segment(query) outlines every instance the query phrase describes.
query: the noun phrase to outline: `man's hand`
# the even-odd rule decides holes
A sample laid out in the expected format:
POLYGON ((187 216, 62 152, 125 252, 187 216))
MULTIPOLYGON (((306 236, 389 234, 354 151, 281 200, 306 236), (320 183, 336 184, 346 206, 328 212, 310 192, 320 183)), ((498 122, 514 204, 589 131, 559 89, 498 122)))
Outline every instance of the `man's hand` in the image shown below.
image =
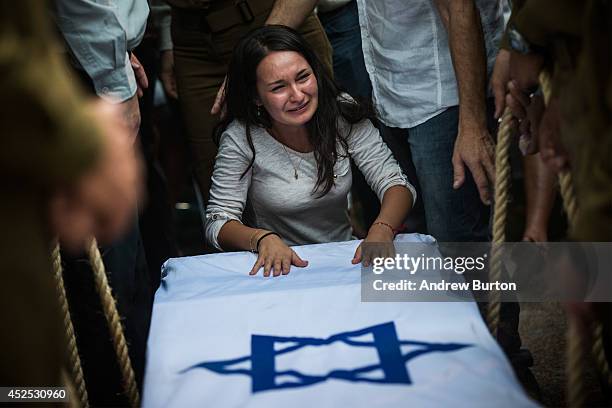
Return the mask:
MULTIPOLYGON (((482 200, 486 205, 490 204, 489 182, 494 183, 494 143, 486 128, 486 106, 484 97, 486 92, 486 57, 483 31, 478 8, 473 0, 436 0, 435 4, 448 33, 450 51, 456 78, 459 100, 459 126, 457 138, 455 142, 452 160, 454 172, 453 189, 459 189, 465 182, 465 164, 470 169, 482 200)), ((504 72, 499 72, 500 77, 504 72)))
POLYGON ((160 73, 159 75, 163 85, 166 95, 174 99, 178 99, 178 94, 174 69, 174 63, 173 50, 163 50, 160 55, 161 61, 160 73))
POLYGON ((130 59, 131 65, 134 72, 137 84, 137 94, 138 98, 142 97, 144 93, 144 89, 148 89, 148 79, 145 71, 140 62, 137 58, 134 53, 130 53, 130 59))
POLYGON ((513 80, 508 83, 508 88, 509 92, 506 96, 506 102, 515 120, 515 126, 519 131, 519 147, 523 155, 529 155, 537 153, 539 150, 538 130, 544 109, 544 101, 541 94, 532 94, 528 95, 518 87, 517 82, 513 80))
POLYGON ((211 114, 215 115, 220 114, 222 119, 225 114, 226 107, 225 106, 225 89, 227 77, 226 75, 218 91, 213 105, 211 109, 211 114))
POLYGON ((539 80, 539 75, 543 68, 544 62, 544 58, 540 55, 535 53, 523 54, 513 51, 510 54, 510 60, 509 64, 510 70, 510 79, 514 80, 519 89, 529 94, 538 84, 539 80))
POLYGON ((506 96, 506 103, 517 122, 520 137, 519 145, 523 154, 535 154, 538 150, 538 142, 537 131, 543 108, 543 101, 540 95, 533 95, 539 83, 538 77, 542 69, 544 61, 542 56, 534 53, 526 54, 521 54, 514 51, 510 53, 510 80, 507 86, 509 92, 506 96))
POLYGON ((495 148, 494 142, 485 126, 465 126, 459 125, 459 133, 455 142, 452 161, 454 172, 453 188, 458 189, 465 183, 465 165, 470 170, 478 190, 482 202, 487 205, 491 204, 490 188, 493 184, 495 179, 495 168, 494 164, 495 148))
POLYGON ((129 132, 122 119, 120 111, 116 106, 100 101, 91 104, 87 109, 99 128, 103 143, 99 158, 95 166, 72 185, 55 192, 50 201, 50 221, 53 232, 59 236, 61 242, 67 249, 75 251, 82 249, 88 238, 95 235, 101 242, 110 242, 124 232, 132 219, 141 191, 141 164, 132 143, 129 142, 129 132))
POLYGON ((506 87, 510 77, 510 52, 505 49, 500 49, 496 58, 494 67, 490 81, 490 88, 493 93, 495 102, 495 111, 494 115, 495 119, 499 119, 503 114, 505 106, 506 87))

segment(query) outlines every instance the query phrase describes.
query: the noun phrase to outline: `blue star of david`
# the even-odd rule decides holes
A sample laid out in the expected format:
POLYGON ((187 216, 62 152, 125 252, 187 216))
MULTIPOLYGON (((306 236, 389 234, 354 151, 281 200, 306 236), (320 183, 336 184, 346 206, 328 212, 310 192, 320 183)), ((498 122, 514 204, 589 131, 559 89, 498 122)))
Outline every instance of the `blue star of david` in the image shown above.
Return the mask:
POLYGON ((303 337, 284 337, 261 335, 251 335, 251 355, 229 360, 204 362, 185 369, 183 373, 193 369, 204 368, 222 375, 246 375, 252 378, 252 393, 264 391, 310 386, 333 378, 353 382, 363 382, 385 384, 412 384, 406 364, 409 360, 425 354, 439 352, 452 352, 471 346, 470 344, 452 343, 437 343, 417 341, 399 340, 393 321, 354 331, 339 333, 326 339, 303 337), (325 375, 306 375, 296 370, 276 371, 275 366, 276 356, 292 352, 307 346, 324 346, 336 342, 341 342, 352 347, 371 347, 376 349, 380 363, 356 368, 352 370, 339 369, 330 371, 325 375), (382 378, 369 378, 365 375, 376 370, 381 370, 383 374, 382 378), (368 334, 373 335, 373 341, 362 341, 351 339, 368 334), (400 351, 403 344, 417 347, 404 354, 400 351), (232 367, 251 360, 251 369, 232 367), (293 381, 276 382, 276 378, 281 375, 285 378, 292 377, 293 381), (290 343, 292 344, 275 351, 275 344, 290 343))

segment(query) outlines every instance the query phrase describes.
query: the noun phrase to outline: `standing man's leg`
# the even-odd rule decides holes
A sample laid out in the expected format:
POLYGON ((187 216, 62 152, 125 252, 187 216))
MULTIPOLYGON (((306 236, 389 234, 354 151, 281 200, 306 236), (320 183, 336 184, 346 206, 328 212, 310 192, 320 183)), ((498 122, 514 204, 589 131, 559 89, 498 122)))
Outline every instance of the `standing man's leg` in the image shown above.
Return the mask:
POLYGON ((423 123, 410 129, 408 138, 418 179, 421 183, 422 199, 424 205, 428 232, 440 242, 483 242, 489 240, 489 208, 481 202, 478 191, 469 171, 466 171, 466 181, 462 187, 456 190, 453 189, 453 173, 452 158, 458 126, 458 107, 451 107, 423 123))
POLYGON ((333 50, 333 71, 336 82, 354 97, 371 99, 372 88, 364 60, 356 0, 353 0, 347 4, 337 9, 324 13, 319 13, 318 16, 324 28, 333 50))
MULTIPOLYGON (((365 64, 363 53, 358 13, 356 0, 352 0, 347 4, 333 10, 325 12, 319 12, 318 16, 324 28, 333 50, 333 71, 336 82, 354 98, 371 101, 372 87, 365 64)), ((378 199, 367 183, 364 177, 356 165, 352 163, 353 182, 351 191, 354 196, 352 214, 354 232, 357 236, 364 235, 379 213, 380 207, 378 199)))
MULTIPOLYGON (((466 170, 466 181, 462 187, 456 190, 453 189, 453 173, 452 158, 458 126, 458 107, 451 107, 420 125, 410 129, 408 137, 418 178, 421 182, 422 200, 425 207, 425 214, 429 233, 441 242, 483 242, 490 241, 489 223, 491 208, 482 203, 476 186, 470 172, 466 170)), ((515 302, 504 302, 501 307, 500 326, 498 333, 498 341, 511 359, 516 355, 522 345, 518 330, 519 304, 515 302)), ((487 116, 489 131, 494 135, 496 124, 490 113, 492 107, 490 102, 487 107, 489 112, 487 116)))

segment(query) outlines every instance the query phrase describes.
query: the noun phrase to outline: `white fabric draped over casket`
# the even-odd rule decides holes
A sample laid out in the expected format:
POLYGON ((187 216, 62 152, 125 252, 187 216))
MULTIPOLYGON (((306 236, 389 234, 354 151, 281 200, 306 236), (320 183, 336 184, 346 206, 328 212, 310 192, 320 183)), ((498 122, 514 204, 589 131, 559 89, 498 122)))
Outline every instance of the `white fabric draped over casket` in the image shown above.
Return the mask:
MULTIPOLYGON (((228 253, 172 259, 164 265, 162 285, 156 294, 148 346, 143 402, 143 407, 394 407, 403 406, 426 407, 456 406, 463 407, 506 407, 536 406, 522 391, 503 353, 488 332, 474 302, 435 303, 428 302, 370 303, 361 302, 360 266, 350 262, 359 241, 294 247, 297 253, 310 262, 307 268, 292 268, 290 275, 274 278, 247 275, 256 258, 249 252, 228 253)), ((397 238, 418 243, 432 238, 412 233, 397 238)))

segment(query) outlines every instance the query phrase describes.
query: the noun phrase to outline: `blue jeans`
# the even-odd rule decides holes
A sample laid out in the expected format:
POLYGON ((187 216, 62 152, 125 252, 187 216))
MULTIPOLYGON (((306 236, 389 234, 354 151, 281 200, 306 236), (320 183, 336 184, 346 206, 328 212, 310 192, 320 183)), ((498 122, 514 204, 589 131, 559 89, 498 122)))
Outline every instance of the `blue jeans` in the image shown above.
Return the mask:
POLYGON ((363 54, 357 6, 356 1, 354 0, 338 9, 325 13, 319 13, 318 16, 324 28, 333 49, 333 69, 336 82, 350 94, 355 97, 370 98, 372 89, 368 74, 366 70, 363 54))
POLYGON ((425 208, 425 215, 428 233, 441 242, 480 242, 489 240, 489 222, 490 208, 481 202, 477 188, 469 170, 466 168, 466 179, 464 185, 457 190, 453 189, 453 174, 452 157, 458 129, 458 121, 459 109, 455 106, 448 109, 427 121, 408 130, 408 141, 421 190, 421 199, 425 208))

